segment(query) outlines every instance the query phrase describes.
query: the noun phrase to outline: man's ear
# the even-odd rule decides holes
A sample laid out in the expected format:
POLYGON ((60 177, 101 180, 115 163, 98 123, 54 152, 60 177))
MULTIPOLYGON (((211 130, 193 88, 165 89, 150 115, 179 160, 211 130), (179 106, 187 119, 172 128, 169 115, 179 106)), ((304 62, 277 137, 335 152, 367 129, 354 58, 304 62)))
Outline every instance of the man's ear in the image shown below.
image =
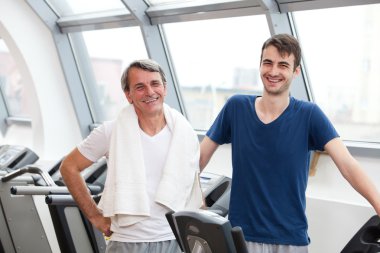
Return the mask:
POLYGON ((133 100, 131 96, 130 91, 125 90, 127 91, 124 92, 125 96, 130 104, 133 104, 133 100))
POLYGON ((301 73, 301 69, 300 64, 299 67, 298 65, 294 71, 294 75, 297 76, 301 73))
POLYGON ((164 85, 164 96, 168 95, 167 94, 167 83, 162 84, 164 85))

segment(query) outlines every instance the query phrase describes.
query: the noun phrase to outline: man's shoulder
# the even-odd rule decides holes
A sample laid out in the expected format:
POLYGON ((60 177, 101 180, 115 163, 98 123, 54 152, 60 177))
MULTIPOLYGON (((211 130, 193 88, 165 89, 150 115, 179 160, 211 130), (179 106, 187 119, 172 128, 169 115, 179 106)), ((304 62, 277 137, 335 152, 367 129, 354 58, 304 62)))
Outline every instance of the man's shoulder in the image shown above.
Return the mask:
POLYGON ((228 98, 227 103, 228 104, 239 104, 252 103, 256 97, 255 95, 239 94, 235 94, 228 98))
POLYGON ((297 99, 293 97, 291 97, 292 103, 293 103, 295 108, 299 108, 305 110, 314 110, 312 109, 317 106, 316 105, 314 102, 308 101, 297 99))

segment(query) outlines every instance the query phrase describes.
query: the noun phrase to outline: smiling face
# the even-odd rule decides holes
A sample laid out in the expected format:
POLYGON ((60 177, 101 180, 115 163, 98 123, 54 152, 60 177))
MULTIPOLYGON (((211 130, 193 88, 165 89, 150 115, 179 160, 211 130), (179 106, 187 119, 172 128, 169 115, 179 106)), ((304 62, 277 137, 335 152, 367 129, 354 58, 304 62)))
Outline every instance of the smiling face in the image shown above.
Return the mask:
POLYGON ((289 94, 289 89, 290 85, 293 80, 300 72, 300 68, 298 65, 295 69, 294 65, 295 59, 293 54, 289 54, 285 53, 281 55, 278 50, 275 46, 271 45, 264 49, 262 53, 262 57, 260 65, 260 74, 262 81, 264 85, 264 92, 270 95, 280 95, 285 94, 287 97, 289 94))
POLYGON ((163 113, 163 108, 164 98, 166 95, 166 85, 163 81, 161 76, 159 72, 152 72, 138 68, 134 67, 130 69, 128 74, 129 78, 129 89, 125 90, 125 94, 129 102, 129 103, 133 104, 137 114, 140 117, 148 117, 162 115, 163 113))

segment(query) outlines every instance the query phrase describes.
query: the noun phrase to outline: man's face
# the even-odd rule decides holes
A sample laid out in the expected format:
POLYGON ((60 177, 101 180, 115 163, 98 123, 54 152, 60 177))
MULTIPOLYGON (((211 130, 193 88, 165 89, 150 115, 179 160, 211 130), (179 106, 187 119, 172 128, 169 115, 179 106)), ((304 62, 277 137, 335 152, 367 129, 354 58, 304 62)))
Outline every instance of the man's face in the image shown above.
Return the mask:
POLYGON ((153 72, 147 71, 137 68, 131 68, 129 71, 129 82, 130 84, 129 91, 125 91, 125 94, 129 102, 134 105, 136 112, 139 117, 144 116, 153 116, 159 114, 163 112, 163 106, 164 98, 166 95, 166 86, 163 82, 161 76, 159 72, 153 72))
POLYGON ((299 74, 300 70, 299 66, 294 70, 294 54, 289 55, 287 54, 281 56, 276 47, 272 46, 268 46, 267 48, 263 50, 261 63, 260 64, 260 74, 264 87, 265 92, 272 95, 280 95, 284 93, 288 93, 290 85, 293 79, 299 74))

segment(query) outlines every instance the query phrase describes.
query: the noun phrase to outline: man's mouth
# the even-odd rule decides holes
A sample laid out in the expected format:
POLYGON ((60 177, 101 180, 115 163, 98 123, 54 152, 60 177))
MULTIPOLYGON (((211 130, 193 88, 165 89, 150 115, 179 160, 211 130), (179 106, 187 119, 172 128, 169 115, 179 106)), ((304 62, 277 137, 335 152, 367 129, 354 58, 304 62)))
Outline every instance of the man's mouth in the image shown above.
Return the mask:
POLYGON ((158 98, 146 98, 148 99, 143 99, 145 100, 141 101, 148 104, 154 102, 158 100, 158 98))
POLYGON ((267 77, 267 80, 272 83, 277 83, 282 81, 282 79, 277 78, 273 78, 267 77))

